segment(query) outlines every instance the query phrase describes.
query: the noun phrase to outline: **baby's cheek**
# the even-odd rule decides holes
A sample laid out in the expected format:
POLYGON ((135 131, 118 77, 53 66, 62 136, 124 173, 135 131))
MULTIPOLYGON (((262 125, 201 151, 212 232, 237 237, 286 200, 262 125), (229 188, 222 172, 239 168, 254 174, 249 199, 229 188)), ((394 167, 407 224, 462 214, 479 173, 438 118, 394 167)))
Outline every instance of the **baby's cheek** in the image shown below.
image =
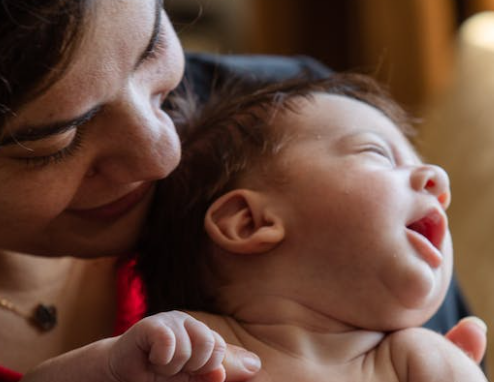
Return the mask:
POLYGON ((422 261, 418 259, 412 259, 406 266, 392 272, 384 279, 388 281, 387 286, 390 293, 394 295, 404 309, 420 310, 428 307, 431 302, 430 299, 437 286, 437 282, 436 277, 430 267, 422 261))
POLYGON ((443 270, 447 278, 445 281, 449 283, 452 276, 453 265, 454 263, 453 246, 451 234, 449 230, 448 230, 444 239, 443 244, 441 248, 441 252, 444 258, 443 264, 444 270, 443 270))

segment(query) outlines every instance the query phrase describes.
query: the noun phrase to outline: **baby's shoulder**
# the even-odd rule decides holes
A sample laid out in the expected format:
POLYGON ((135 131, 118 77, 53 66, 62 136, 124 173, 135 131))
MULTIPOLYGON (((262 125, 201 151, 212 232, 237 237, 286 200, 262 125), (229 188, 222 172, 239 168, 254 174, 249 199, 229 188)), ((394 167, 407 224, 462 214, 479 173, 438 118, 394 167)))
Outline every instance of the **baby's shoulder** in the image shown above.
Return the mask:
POLYGON ((387 336, 381 345, 389 348, 390 356, 395 369, 401 381, 428 381, 433 380, 448 381, 453 380, 461 382, 483 382, 487 381, 479 367, 465 353, 439 333, 423 328, 410 328, 394 332, 387 336))

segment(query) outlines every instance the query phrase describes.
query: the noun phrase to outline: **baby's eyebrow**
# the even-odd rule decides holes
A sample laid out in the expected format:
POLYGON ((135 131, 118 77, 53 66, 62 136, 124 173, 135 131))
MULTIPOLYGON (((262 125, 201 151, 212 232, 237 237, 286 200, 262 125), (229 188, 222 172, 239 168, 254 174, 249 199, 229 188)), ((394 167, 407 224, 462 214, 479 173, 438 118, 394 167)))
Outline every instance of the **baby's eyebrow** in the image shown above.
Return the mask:
POLYGON ((102 105, 97 105, 81 115, 69 120, 56 122, 48 124, 36 126, 28 126, 18 129, 13 133, 8 135, 6 134, 0 141, 0 146, 6 146, 23 142, 29 142, 41 140, 52 136, 60 134, 77 127, 87 122, 95 116, 102 109, 102 105))
POLYGON ((372 137, 377 138, 382 141, 386 143, 388 143, 388 141, 384 135, 376 131, 372 130, 357 130, 359 131, 355 131, 347 133, 342 136, 343 139, 354 139, 362 137, 372 137))

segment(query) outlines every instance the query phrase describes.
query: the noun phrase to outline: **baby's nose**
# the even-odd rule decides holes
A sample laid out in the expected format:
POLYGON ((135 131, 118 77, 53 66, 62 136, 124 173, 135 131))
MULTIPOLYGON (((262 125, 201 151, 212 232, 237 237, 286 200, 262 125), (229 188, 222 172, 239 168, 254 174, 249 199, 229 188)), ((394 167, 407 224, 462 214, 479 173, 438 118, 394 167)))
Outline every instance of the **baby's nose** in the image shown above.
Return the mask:
POLYGON ((436 196, 442 207, 446 210, 449 206, 451 201, 451 195, 449 178, 445 170, 438 166, 428 164, 417 167, 412 175, 412 187, 417 191, 424 191, 436 196))

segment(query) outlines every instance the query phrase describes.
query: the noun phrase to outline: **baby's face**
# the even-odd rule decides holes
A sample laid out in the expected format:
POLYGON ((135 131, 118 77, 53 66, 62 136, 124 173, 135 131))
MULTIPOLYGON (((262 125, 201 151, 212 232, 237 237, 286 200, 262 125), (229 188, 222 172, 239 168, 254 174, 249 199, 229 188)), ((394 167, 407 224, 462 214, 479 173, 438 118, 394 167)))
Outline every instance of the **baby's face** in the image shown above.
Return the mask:
POLYGON ((286 225, 286 238, 283 244, 293 254, 283 259, 279 269, 288 280, 285 284, 288 291, 304 304, 322 306, 322 313, 363 328, 389 330, 422 323, 436 310, 443 298, 450 280, 452 267, 452 247, 445 212, 450 200, 449 179, 440 167, 423 164, 406 138, 384 114, 367 104, 342 96, 318 94, 313 101, 304 101, 298 114, 290 112, 280 115, 274 120, 275 127, 287 129, 292 139, 275 163, 286 179, 275 195, 286 225))

